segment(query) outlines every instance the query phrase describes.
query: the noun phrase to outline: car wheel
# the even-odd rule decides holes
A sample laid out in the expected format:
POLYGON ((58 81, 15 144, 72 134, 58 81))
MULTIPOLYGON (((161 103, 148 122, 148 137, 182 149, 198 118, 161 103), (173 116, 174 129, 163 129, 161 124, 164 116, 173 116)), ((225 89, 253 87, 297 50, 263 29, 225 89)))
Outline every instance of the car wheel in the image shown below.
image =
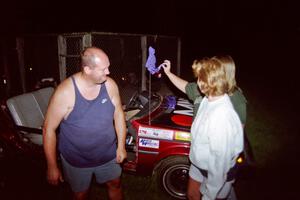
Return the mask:
POLYGON ((173 156, 162 160, 157 169, 157 179, 159 184, 164 191, 173 197, 177 198, 178 199, 186 199, 186 194, 189 175, 190 161, 189 163, 188 157, 184 156, 173 156))

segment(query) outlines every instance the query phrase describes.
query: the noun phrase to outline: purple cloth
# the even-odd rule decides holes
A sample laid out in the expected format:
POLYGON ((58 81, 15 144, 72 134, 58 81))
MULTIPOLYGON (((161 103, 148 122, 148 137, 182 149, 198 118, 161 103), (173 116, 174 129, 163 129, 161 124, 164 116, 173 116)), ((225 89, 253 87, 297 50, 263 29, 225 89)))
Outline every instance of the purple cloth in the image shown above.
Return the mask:
POLYGON ((156 63, 155 50, 154 48, 150 46, 148 50, 149 52, 148 57, 146 63, 146 65, 145 65, 148 70, 152 75, 158 73, 160 70, 163 64, 159 65, 161 66, 156 67, 156 63))
POLYGON ((176 102, 176 97, 171 95, 167 96, 165 98, 165 105, 164 103, 165 108, 168 108, 175 109, 177 101, 176 102))

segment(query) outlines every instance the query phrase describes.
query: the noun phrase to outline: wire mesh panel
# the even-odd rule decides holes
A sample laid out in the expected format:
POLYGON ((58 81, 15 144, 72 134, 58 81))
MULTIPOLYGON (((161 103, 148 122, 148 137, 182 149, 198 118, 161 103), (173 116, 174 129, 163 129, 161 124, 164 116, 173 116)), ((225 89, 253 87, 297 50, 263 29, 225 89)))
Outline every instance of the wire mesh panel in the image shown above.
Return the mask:
POLYGON ((155 48, 155 53, 157 61, 157 65, 158 65, 164 61, 166 59, 171 61, 173 67, 171 70, 176 74, 177 59, 178 43, 178 38, 173 37, 159 36, 149 36, 148 38, 147 36, 147 41, 148 47, 151 46, 154 48, 155 48))
MULTIPOLYGON (((87 33, 67 34, 63 36, 65 38, 63 48, 65 62, 60 62, 66 65, 61 67, 67 77, 79 71, 80 69, 80 53, 83 49, 83 46, 93 46, 98 47, 104 50, 108 56, 110 61, 110 75, 117 83, 120 89, 120 94, 123 102, 126 103, 130 98, 134 92, 141 90, 144 78, 146 76, 143 64, 145 62, 146 56, 143 52, 147 51, 143 45, 142 39, 146 35, 127 34, 105 33, 100 33, 94 32, 92 33, 87 33), (88 35, 91 39, 89 44, 83 44, 85 40, 83 38, 88 35)), ((173 66, 172 70, 176 72, 178 65, 177 66, 178 58, 178 37, 156 36, 152 36, 148 35, 146 42, 146 46, 153 46, 156 50, 157 62, 157 66, 166 59, 171 60, 173 66)), ((165 78, 157 79, 153 77, 151 84, 149 80, 145 81, 150 85, 153 84, 153 89, 158 90, 163 83, 165 78)))
POLYGON ((28 36, 24 38, 24 62, 26 82, 26 90, 34 90, 40 80, 44 78, 53 78, 58 81, 59 79, 59 71, 57 51, 57 36, 28 36))
POLYGON ((80 56, 78 55, 76 56, 67 56, 66 59, 66 76, 68 77, 80 71, 80 56))
POLYGON ((104 50, 108 56, 110 60, 110 67, 109 69, 111 73, 110 76, 114 78, 117 81, 121 80, 122 74, 122 68, 121 64, 123 59, 123 44, 122 38, 120 38, 116 36, 95 35, 92 36, 92 45, 100 48, 104 50))
MULTIPOLYGON (((148 36, 147 39, 147 44, 148 48, 150 46, 154 48, 155 50, 156 62, 156 66, 158 66, 166 60, 170 60, 172 65, 171 70, 176 75, 178 70, 177 66, 181 63, 177 63, 178 61, 178 57, 177 59, 178 53, 178 38, 174 37, 158 36, 148 36)), ((159 78, 156 76, 150 76, 148 72, 146 76, 147 78, 147 82, 146 80, 147 86, 147 90, 155 91, 156 92, 162 90, 162 86, 173 87, 173 85, 166 76, 162 76, 159 78)))
POLYGON ((146 71, 145 66, 149 44, 156 48, 157 64, 158 66, 164 59, 168 59, 172 61, 172 70, 176 73, 173 69, 178 69, 178 60, 180 63, 180 48, 178 48, 178 38, 176 37, 119 33, 110 33, 96 32, 88 33, 85 32, 81 33, 73 33, 54 35, 37 35, 25 36, 19 39, 17 51, 18 64, 20 69, 18 72, 23 80, 21 83, 22 91, 26 86, 26 90, 32 90, 36 82, 43 78, 53 77, 58 83, 71 75, 80 71, 80 53, 85 47, 94 46, 99 47, 106 52, 110 60, 110 75, 119 85, 121 96, 124 96, 125 102, 130 97, 131 93, 145 88, 145 75, 146 71))
POLYGON ((138 77, 140 77, 141 71, 141 53, 140 38, 131 36, 107 35, 102 35, 94 34, 92 37, 92 45, 102 49, 106 52, 110 60, 110 75, 117 83, 120 89, 120 94, 123 102, 127 102, 131 96, 136 91, 140 89, 138 77))
MULTIPOLYGON (((119 87, 121 96, 124 102, 128 101, 133 93, 146 88, 146 83, 151 86, 149 79, 147 82, 147 71, 144 66, 146 62, 148 49, 150 45, 156 48, 157 66, 167 59, 171 60, 172 64, 172 71, 177 74, 180 60, 180 49, 177 37, 161 36, 135 34, 117 33, 109 33, 97 32, 85 33, 74 33, 55 35, 39 35, 25 36, 20 44, 24 43, 24 47, 20 47, 21 50, 18 49, 19 68, 24 70, 19 72, 22 79, 22 89, 26 86, 26 90, 32 90, 36 82, 43 78, 53 77, 58 83, 71 75, 80 71, 80 53, 85 47, 94 46, 101 48, 106 52, 110 60, 110 76, 115 80, 119 87)), ((158 86, 164 81, 164 77, 158 80, 158 86)))
POLYGON ((66 37, 66 56, 65 54, 66 60, 66 67, 65 65, 66 71, 66 77, 68 77, 73 74, 80 71, 80 52, 81 52, 83 48, 82 41, 82 36, 75 36, 77 37, 71 36, 73 37, 66 37))
POLYGON ((76 37, 66 37, 66 49, 67 51, 66 50, 67 55, 79 55, 82 49, 82 36, 78 36, 76 37))

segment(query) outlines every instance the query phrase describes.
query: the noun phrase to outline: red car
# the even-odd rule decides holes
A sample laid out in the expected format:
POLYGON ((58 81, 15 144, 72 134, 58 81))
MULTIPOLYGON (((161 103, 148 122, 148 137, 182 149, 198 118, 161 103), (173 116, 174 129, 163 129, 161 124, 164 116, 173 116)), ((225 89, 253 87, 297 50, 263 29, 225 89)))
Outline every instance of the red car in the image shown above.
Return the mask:
MULTIPOLYGON (((187 182, 190 163, 188 157, 190 146, 190 127, 192 122, 193 106, 188 100, 171 96, 162 96, 156 93, 150 93, 145 91, 140 93, 136 92, 131 98, 127 104, 125 110, 128 133, 126 148, 128 152, 128 159, 123 165, 123 170, 127 172, 148 175, 154 174, 162 188, 170 195, 179 199, 186 199, 187 182)), ((2 107, 0 117, 1 122, 0 131, 0 159, 12 152, 8 149, 14 149, 14 152, 24 153, 29 156, 43 157, 41 139, 41 132, 42 120, 46 110, 47 105, 53 89, 49 88, 40 89, 40 90, 10 98, 2 107), (30 125, 30 121, 39 121, 40 124, 30 125)), ((243 157, 240 157, 239 162, 245 163, 243 157)))

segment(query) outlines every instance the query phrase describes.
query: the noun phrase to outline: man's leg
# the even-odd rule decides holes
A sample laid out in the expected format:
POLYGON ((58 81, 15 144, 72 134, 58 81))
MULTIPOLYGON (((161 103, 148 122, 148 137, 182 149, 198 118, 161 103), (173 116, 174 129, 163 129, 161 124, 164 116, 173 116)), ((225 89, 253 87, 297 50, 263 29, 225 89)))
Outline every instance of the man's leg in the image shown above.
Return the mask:
POLYGON ((73 195, 73 199, 76 200, 86 200, 88 196, 88 189, 87 191, 81 192, 74 192, 73 195))
POLYGON ((84 200, 88 198, 88 195, 90 183, 92 178, 93 168, 79 168, 75 167, 70 164, 61 156, 62 163, 65 181, 68 182, 73 192, 73 199, 76 200, 84 200))
POLYGON ((119 200, 123 199, 122 189, 121 185, 121 181, 120 178, 116 178, 118 179, 114 179, 110 181, 109 181, 106 183, 109 197, 110 200, 119 200))
POLYGON ((118 200, 123 199, 122 192, 121 184, 121 180, 120 179, 122 170, 119 163, 117 163, 115 159, 112 160, 96 168, 95 172, 96 180, 99 183, 104 183, 106 184, 109 197, 112 200, 118 200))

